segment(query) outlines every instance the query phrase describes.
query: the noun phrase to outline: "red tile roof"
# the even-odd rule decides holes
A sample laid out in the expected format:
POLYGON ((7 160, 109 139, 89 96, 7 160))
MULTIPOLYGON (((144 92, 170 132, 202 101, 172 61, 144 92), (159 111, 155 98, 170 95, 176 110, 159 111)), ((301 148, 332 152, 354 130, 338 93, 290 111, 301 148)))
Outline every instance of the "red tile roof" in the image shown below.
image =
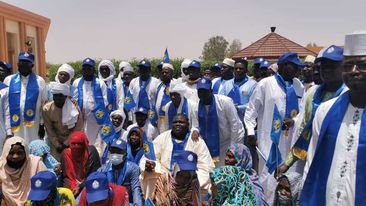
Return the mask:
POLYGON ((304 57, 310 55, 316 56, 316 53, 278 34, 273 31, 262 38, 253 43, 232 56, 233 59, 237 59, 246 57, 249 59, 254 59, 258 57, 262 57, 268 59, 276 59, 284 53, 289 51, 297 53, 300 57, 304 57))

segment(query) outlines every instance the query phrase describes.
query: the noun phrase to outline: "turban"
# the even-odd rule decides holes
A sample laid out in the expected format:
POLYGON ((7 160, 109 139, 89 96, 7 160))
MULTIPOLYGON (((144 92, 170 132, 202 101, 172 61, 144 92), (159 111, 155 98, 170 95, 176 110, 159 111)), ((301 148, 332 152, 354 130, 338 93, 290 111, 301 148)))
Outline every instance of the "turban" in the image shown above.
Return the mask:
POLYGON ((174 68, 172 64, 168 63, 163 63, 162 68, 170 68, 168 69, 174 70, 174 68))
POLYGON ((192 61, 193 60, 188 59, 184 59, 182 63, 181 64, 181 75, 183 82, 187 80, 189 76, 185 74, 184 75, 183 69, 188 68, 190 64, 192 61))
POLYGON ((54 94, 63 94, 65 96, 70 96, 70 86, 68 84, 64 84, 56 82, 52 82, 50 83, 51 93, 54 94))
POLYGON ((114 65, 110 60, 103 60, 99 63, 98 68, 98 73, 99 79, 106 81, 111 81, 114 77, 114 76, 116 73, 114 65), (110 71, 110 75, 106 78, 103 78, 100 72, 100 68, 103 66, 107 66, 108 67, 110 71))
POLYGON ((133 72, 133 69, 131 65, 130 64, 130 63, 123 61, 121 63, 120 61, 119 67, 120 71, 118 79, 121 79, 123 76, 125 71, 126 72, 133 72))
POLYGON ((184 84, 176 84, 175 86, 174 84, 170 90, 170 93, 178 93, 183 97, 185 93, 186 88, 182 85, 184 84))
POLYGON ((117 110, 119 109, 112 111, 110 115, 110 118, 112 118, 112 116, 117 115, 122 117, 122 121, 121 125, 115 128, 115 131, 118 132, 123 128, 124 123, 126 119, 126 116, 123 110, 117 110))
POLYGON ((56 75, 55 80, 55 81, 60 83, 59 78, 58 80, 58 76, 60 72, 64 72, 68 73, 70 77, 68 81, 64 83, 70 85, 71 83, 71 81, 74 76, 74 70, 70 65, 65 63, 66 64, 62 64, 59 68, 56 75))

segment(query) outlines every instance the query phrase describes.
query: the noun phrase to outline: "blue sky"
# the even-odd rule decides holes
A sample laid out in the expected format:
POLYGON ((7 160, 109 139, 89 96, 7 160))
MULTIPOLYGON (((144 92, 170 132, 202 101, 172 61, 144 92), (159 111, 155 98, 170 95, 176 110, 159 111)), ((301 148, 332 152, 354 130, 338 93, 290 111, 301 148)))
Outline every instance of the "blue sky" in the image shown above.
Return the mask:
POLYGON ((222 35, 230 42, 234 39, 239 39, 245 47, 268 33, 270 26, 277 26, 276 32, 304 46, 311 41, 319 45, 328 46, 332 44, 343 45, 344 35, 357 30, 365 30, 366 9, 366 1, 360 0, 345 1, 337 0, 309 0, 305 1, 291 0, 259 0, 255 1, 245 0, 133 0, 62 0, 58 1, 50 0, 4 0, 8 3, 50 18, 51 24, 46 43, 46 56, 48 62, 59 63, 82 59, 86 57, 128 60, 133 58, 154 57, 163 57, 165 47, 168 47, 171 58, 184 57, 196 59, 201 55, 203 45, 211 36, 222 35))

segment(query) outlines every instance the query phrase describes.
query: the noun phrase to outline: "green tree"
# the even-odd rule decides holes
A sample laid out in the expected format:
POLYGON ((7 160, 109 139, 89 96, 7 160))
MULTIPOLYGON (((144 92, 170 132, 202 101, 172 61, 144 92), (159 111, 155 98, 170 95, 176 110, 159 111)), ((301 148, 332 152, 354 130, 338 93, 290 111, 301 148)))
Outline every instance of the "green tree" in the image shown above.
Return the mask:
POLYGON ((229 45, 229 42, 222 36, 213 36, 215 37, 211 37, 204 45, 201 58, 205 61, 221 61, 225 58, 228 45, 229 45))
POLYGON ((235 54, 240 51, 242 47, 242 42, 241 44, 240 40, 236 39, 234 39, 227 50, 226 55, 226 57, 231 57, 235 54))

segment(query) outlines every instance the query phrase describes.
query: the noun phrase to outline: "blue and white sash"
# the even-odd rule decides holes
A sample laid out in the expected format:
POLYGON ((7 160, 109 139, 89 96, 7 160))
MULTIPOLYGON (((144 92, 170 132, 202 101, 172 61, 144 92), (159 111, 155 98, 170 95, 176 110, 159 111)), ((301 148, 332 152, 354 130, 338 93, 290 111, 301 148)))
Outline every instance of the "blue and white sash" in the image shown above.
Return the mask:
POLYGON ((170 100, 169 89, 170 84, 169 82, 166 86, 162 81, 158 86, 156 95, 155 100, 155 105, 157 105, 157 104, 159 93, 162 87, 165 85, 165 87, 164 92, 162 98, 161 97, 160 107, 159 111, 155 111, 158 112, 159 116, 161 116, 165 115, 165 111, 164 113, 163 108, 170 100))
POLYGON ((290 81, 288 86, 286 83, 278 72, 274 75, 280 87, 285 91, 286 95, 286 110, 285 117, 288 118, 293 118, 298 114, 299 110, 298 102, 298 98, 296 94, 295 90, 292 83, 294 82, 290 81))
MULTIPOLYGON (((100 85, 99 79, 98 79, 94 77, 91 84, 91 88, 93 89, 93 94, 95 102, 95 107, 93 110, 93 114, 98 125, 100 125, 104 124, 107 115, 106 114, 106 109, 102 92, 100 85)), ((82 77, 79 82, 78 87, 78 104, 81 110, 83 110, 83 92, 84 78, 82 77)))
MULTIPOLYGON (((233 80, 231 80, 233 81, 227 80, 231 82, 226 82, 226 84, 231 83, 232 83, 232 88, 229 93, 225 94, 227 93, 223 94, 226 95, 232 99, 235 105, 236 105, 240 104, 240 90, 239 88, 236 84, 235 85, 233 80)), ((223 80, 221 79, 223 78, 219 78, 215 83, 213 86, 213 94, 218 94, 220 86, 223 80)), ((222 86, 225 87, 225 85, 222 86)))
MULTIPOLYGON (((312 125, 316 110, 323 101, 325 84, 321 84, 317 89, 313 97, 312 104, 312 110, 311 117, 307 123, 306 124, 298 139, 294 145, 294 155, 298 158, 304 160, 306 159, 308 148, 311 139, 312 131, 312 125)), ((343 90, 346 84, 342 84, 340 87, 330 99, 334 98, 339 96, 343 90)))
POLYGON ((177 161, 177 156, 176 154, 177 152, 185 150, 185 147, 190 135, 190 132, 188 132, 185 137, 183 141, 179 143, 176 141, 172 133, 172 140, 173 146, 171 158, 170 170, 172 173, 174 165, 177 161))
POLYGON ((237 85, 239 88, 246 83, 249 79, 250 78, 246 75, 243 80, 239 81, 235 82, 237 81, 234 81, 235 85, 237 85))
POLYGON ((206 117, 205 105, 200 101, 199 103, 198 110, 198 116, 200 132, 201 137, 204 139, 205 143, 206 143, 211 155, 215 161, 219 161, 220 153, 220 144, 219 123, 218 116, 216 106, 216 102, 215 97, 216 96, 212 95, 211 105, 209 105, 208 114, 206 117))
POLYGON ((107 171, 107 177, 109 181, 110 182, 120 186, 123 185, 127 172, 128 168, 128 162, 126 159, 123 164, 124 164, 119 173, 118 178, 116 177, 114 177, 114 172, 112 166, 113 165, 109 162, 107 166, 108 170, 107 171))
MULTIPOLYGON (((350 103, 349 90, 341 95, 339 97, 335 102, 327 113, 324 119, 321 127, 318 141, 314 157, 306 179, 304 185, 300 201, 300 205, 326 205, 326 191, 328 178, 332 162, 339 130, 348 107, 350 103)), ((362 116, 357 154, 356 177, 356 184, 355 205, 366 205, 366 177, 365 173, 366 169, 366 161, 362 161, 366 156, 366 110, 364 110, 362 116)))
POLYGON ((1 90, 8 87, 7 85, 2 82, 0 82, 0 90, 1 90))
MULTIPOLYGON (((175 109, 175 105, 171 102, 168 109, 168 121, 169 129, 173 128, 172 127, 172 123, 174 118, 177 114, 178 113, 176 107, 175 109)), ((189 113, 188 106, 188 102, 186 98, 182 96, 181 99, 181 101, 183 101, 182 109, 181 113, 187 117, 188 119, 189 113)))
POLYGON ((281 138, 283 120, 276 105, 274 107, 271 135, 272 144, 269 155, 267 159, 266 165, 268 169, 268 172, 271 173, 278 167, 281 162, 282 164, 282 158, 281 153, 278 146, 279 146, 280 136, 281 138))
MULTIPOLYGON (((11 78, 9 90, 9 103, 10 119, 11 127, 13 132, 19 131, 20 127, 21 119, 20 103, 21 97, 21 76, 19 72, 11 78)), ((29 74, 29 78, 26 90, 26 95, 23 116, 23 124, 28 127, 32 127, 34 124, 36 112, 37 102, 39 94, 39 87, 36 76, 33 72, 29 74)))
POLYGON ((116 81, 113 79, 111 83, 111 88, 109 87, 107 87, 107 92, 108 106, 107 104, 108 113, 109 113, 117 109, 117 90, 116 81))
POLYGON ((139 109, 141 107, 142 107, 149 110, 150 108, 150 104, 148 94, 146 90, 146 89, 149 84, 151 80, 151 76, 147 81, 142 81, 140 76, 139 81, 139 88, 140 86, 139 95, 139 99, 137 104, 139 109))

